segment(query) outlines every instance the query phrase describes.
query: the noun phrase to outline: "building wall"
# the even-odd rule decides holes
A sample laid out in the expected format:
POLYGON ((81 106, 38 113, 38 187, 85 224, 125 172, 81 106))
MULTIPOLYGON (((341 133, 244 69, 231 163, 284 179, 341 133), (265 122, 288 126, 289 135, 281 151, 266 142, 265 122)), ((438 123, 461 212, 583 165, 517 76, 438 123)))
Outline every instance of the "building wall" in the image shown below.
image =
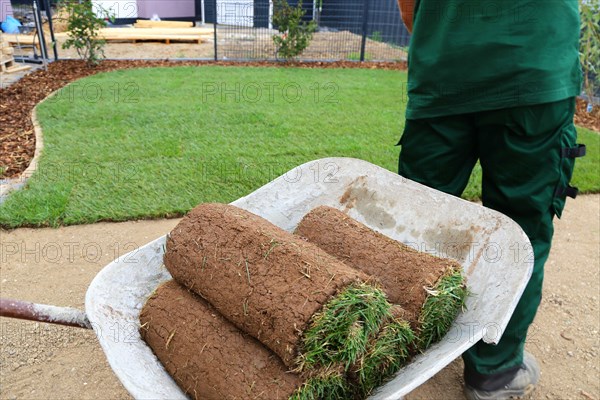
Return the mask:
POLYGON ((135 20, 138 16, 138 12, 137 5, 135 1, 127 0, 92 0, 93 7, 97 15, 104 17, 103 11, 107 11, 118 20, 135 20))
POLYGON ((151 18, 155 13, 161 18, 172 18, 191 17, 202 14, 200 10, 196 10, 195 4, 195 0, 137 0, 138 14, 139 18, 151 18))
POLYGON ((6 21, 5 20, 8 15, 9 16, 13 16, 13 12, 10 0, 0 0, 0 22, 6 21))

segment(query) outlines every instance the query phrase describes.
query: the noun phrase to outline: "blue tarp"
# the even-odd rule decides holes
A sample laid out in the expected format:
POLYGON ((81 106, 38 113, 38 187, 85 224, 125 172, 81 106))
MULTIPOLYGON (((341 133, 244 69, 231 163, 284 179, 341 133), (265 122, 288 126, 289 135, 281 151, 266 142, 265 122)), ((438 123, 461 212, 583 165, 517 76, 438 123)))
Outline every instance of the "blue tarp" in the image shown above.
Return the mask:
POLYGON ((1 28, 3 32, 8 33, 19 33, 19 26, 21 26, 21 23, 17 20, 11 16, 7 16, 6 20, 0 25, 1 28))

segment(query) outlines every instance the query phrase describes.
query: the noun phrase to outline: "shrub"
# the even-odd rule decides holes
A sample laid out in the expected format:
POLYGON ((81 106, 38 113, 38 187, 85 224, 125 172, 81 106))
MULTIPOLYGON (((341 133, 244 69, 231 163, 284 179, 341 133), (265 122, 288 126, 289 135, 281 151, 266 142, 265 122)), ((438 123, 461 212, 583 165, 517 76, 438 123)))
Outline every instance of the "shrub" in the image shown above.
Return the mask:
POLYGON ((62 46, 64 48, 75 48, 80 58, 86 61, 89 66, 93 66, 98 64, 104 56, 103 48, 106 42, 98 37, 99 30, 107 25, 105 19, 95 14, 94 7, 98 13, 106 18, 112 18, 107 11, 98 6, 93 6, 91 0, 83 0, 81 1, 65 1, 59 4, 59 8, 65 12, 67 16, 66 20, 67 26, 68 38, 62 46))
POLYGON ((383 42, 383 38, 381 32, 379 31, 373 31, 371 35, 371 40, 378 42, 383 42))
POLYGON ((302 9, 302 1, 300 0, 296 7, 291 7, 286 0, 274 0, 273 23, 281 34, 273 36, 273 40, 278 49, 278 55, 287 60, 294 58, 301 54, 308 46, 316 29, 316 23, 313 21, 303 23, 302 19, 306 11, 302 9))
POLYGON ((584 92, 588 98, 589 108, 592 108, 594 94, 600 87, 600 0, 580 0, 581 30, 580 53, 580 57, 584 78, 584 92))

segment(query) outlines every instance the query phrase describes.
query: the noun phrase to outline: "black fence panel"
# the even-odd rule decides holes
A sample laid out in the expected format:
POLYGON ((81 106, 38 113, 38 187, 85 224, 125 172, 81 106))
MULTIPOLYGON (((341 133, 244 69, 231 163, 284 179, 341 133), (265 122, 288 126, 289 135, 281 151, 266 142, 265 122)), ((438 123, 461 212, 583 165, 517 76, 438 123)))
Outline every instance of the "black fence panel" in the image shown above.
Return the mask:
MULTIPOLYGON (((316 29, 309 45, 296 59, 306 61, 332 61, 341 60, 364 61, 390 61, 406 59, 406 50, 410 36, 402 24, 396 0, 302 0, 305 22, 315 21, 316 29)), ((273 0, 186 0, 185 15, 170 9, 175 17, 165 19, 194 21, 198 27, 203 24, 206 29, 202 30, 202 43, 192 48, 179 44, 172 46, 172 51, 167 47, 162 48, 146 46, 147 50, 136 52, 134 46, 130 57, 127 48, 107 52, 108 57, 114 56, 132 58, 193 58, 227 60, 281 60, 273 37, 282 34, 273 23, 273 0)), ((142 15, 147 15, 149 10, 163 10, 169 6, 169 0, 146 0, 143 8, 141 0, 126 0, 132 15, 116 15, 115 25, 131 24, 142 15)), ((13 8, 18 9, 21 20, 33 14, 32 3, 36 1, 43 8, 51 8, 54 14, 58 0, 12 0, 13 8)), ((58 41, 59 57, 74 57, 73 51, 62 50, 58 41)), ((123 10, 122 4, 116 0, 110 3, 111 10, 123 10)), ((143 44, 144 40, 133 37, 130 42, 143 44)), ((288 0, 289 4, 294 7, 301 0, 288 0)), ((43 23, 48 24, 48 18, 43 14, 43 23)), ((106 7, 105 1, 97 4, 106 7)), ((162 41, 169 43, 169 38, 162 41)))
POLYGON ((364 58, 367 61, 378 61, 383 60, 388 61, 405 60, 407 56, 408 46, 410 39, 410 34, 402 22, 397 2, 386 0, 369 0, 369 11, 367 29, 366 33, 367 37, 364 58))
MULTIPOLYGON (((308 47, 298 56, 298 60, 347 60, 366 61, 405 60, 409 36, 402 23, 396 0, 326 0, 319 9, 318 2, 303 2, 302 7, 305 12, 304 21, 314 20, 317 24, 317 29, 308 47)), ((273 5, 267 0, 257 0, 237 3, 221 0, 219 4, 214 2, 217 15, 217 59, 241 60, 245 59, 260 60, 280 59, 272 36, 281 34, 272 23, 273 5)), ((297 5, 297 0, 290 0, 289 4, 293 6, 297 5)), ((211 15, 211 11, 205 6, 207 18, 211 15)))
POLYGON ((217 59, 222 60, 266 60, 275 58, 275 49, 272 36, 275 31, 272 27, 272 22, 270 16, 272 8, 268 0, 258 1, 231 2, 223 0, 217 7, 217 32, 216 39, 217 59))

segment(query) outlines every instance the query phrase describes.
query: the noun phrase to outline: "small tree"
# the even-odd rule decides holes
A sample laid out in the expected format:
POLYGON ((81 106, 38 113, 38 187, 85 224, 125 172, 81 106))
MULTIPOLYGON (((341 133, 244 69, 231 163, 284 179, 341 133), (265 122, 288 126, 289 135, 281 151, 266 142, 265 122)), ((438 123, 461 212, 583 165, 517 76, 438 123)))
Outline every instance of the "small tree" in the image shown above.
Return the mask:
POLYGON ((584 92, 588 98, 588 111, 591 111, 593 104, 593 98, 596 90, 600 88, 600 0, 580 0, 581 31, 580 50, 580 57, 584 78, 584 92))
POLYGON ((107 41, 99 38, 99 30, 107 25, 105 18, 111 18, 107 10, 97 7, 98 11, 104 18, 97 16, 94 10, 91 0, 71 1, 68 0, 61 3, 59 7, 67 13, 67 26, 68 38, 62 46, 64 49, 74 47, 81 59, 86 61, 89 66, 94 66, 99 64, 104 55, 103 47, 107 41))
POLYGON ((302 19, 306 11, 302 9, 302 1, 300 0, 296 7, 291 7, 286 0, 274 0, 273 24, 276 25, 280 35, 273 35, 273 40, 278 50, 278 55, 287 60, 294 58, 301 54, 308 46, 317 27, 315 21, 303 22, 302 19))

